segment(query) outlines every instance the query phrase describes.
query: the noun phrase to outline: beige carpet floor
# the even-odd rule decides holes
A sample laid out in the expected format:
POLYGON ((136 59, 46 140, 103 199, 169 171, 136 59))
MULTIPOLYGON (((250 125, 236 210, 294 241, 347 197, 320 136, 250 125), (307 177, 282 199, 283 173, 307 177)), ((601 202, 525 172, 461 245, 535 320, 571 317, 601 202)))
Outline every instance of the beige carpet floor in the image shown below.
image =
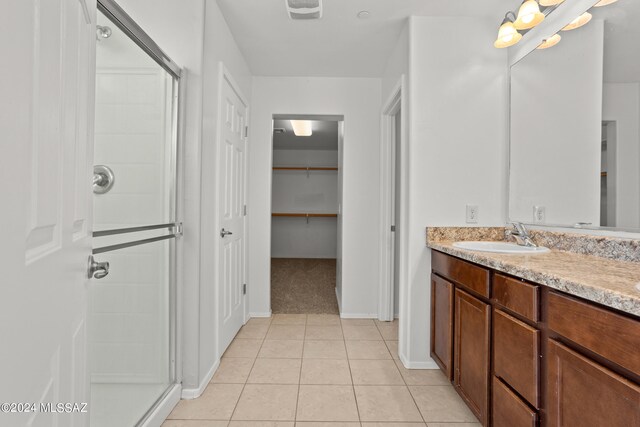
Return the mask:
POLYGON ((339 314, 335 291, 336 281, 336 259, 288 259, 272 258, 271 263, 271 305, 273 313, 306 314, 339 314))

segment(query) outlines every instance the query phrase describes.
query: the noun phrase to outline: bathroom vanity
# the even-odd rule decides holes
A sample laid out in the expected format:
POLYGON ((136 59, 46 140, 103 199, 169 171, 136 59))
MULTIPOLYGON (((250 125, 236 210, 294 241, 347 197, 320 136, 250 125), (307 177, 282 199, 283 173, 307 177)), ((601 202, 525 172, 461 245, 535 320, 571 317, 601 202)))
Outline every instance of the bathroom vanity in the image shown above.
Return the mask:
POLYGON ((473 252, 456 248, 449 242, 430 242, 432 261, 431 288, 431 355, 473 412, 484 426, 507 427, 532 426, 640 426, 640 291, 634 299, 633 288, 626 296, 627 282, 640 274, 640 265, 573 253, 557 251, 539 255, 510 255, 473 252), (592 282, 580 283, 581 277, 588 277, 590 269, 598 270, 615 283, 617 275, 624 278, 622 285, 592 282))

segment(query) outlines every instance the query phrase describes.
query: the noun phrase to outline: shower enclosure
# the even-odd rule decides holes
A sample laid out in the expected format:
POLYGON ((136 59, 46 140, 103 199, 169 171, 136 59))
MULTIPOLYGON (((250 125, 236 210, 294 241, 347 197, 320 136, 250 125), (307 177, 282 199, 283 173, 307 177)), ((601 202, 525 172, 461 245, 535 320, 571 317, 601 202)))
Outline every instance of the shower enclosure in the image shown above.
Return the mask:
POLYGON ((177 238, 181 228, 176 215, 177 167, 177 99, 180 70, 113 0, 99 0, 96 34, 96 102, 93 187, 94 193, 94 274, 89 293, 89 367, 91 383, 91 427, 116 426, 129 427, 143 424, 153 410, 166 403, 166 399, 179 380, 176 371, 176 273, 177 238))

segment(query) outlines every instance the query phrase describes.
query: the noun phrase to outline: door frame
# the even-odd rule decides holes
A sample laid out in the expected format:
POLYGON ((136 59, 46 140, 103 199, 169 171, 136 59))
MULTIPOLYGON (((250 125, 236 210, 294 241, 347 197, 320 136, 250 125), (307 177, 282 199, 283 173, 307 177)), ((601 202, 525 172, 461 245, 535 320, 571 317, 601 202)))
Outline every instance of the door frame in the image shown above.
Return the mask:
POLYGON ((383 105, 381 118, 380 185, 381 204, 380 215, 381 220, 379 233, 381 244, 379 275, 378 319, 382 321, 394 321, 394 257, 395 239, 399 239, 399 263, 400 267, 399 276, 399 316, 401 320, 404 309, 402 302, 407 282, 406 253, 407 238, 406 227, 408 220, 407 197, 408 193, 407 166, 408 162, 406 149, 400 151, 402 169, 399 174, 400 180, 400 198, 402 202, 400 208, 400 222, 401 226, 395 233, 391 232, 395 214, 395 175, 396 146, 395 117, 397 113, 401 111, 400 147, 407 147, 408 102, 406 94, 406 77, 402 75, 386 101, 383 105))
MULTIPOLYGON (((339 315, 342 316, 342 269, 340 264, 342 264, 343 243, 342 232, 342 222, 344 207, 343 199, 344 155, 344 132, 345 114, 321 114, 309 113, 299 114, 271 113, 271 126, 270 149, 269 168, 273 167, 274 137, 273 129, 275 120, 301 120, 324 121, 334 121, 338 123, 338 151, 339 155, 338 164, 338 183, 339 187, 338 194, 337 238, 336 271, 336 286, 335 291, 338 307, 339 315)), ((271 296, 271 276, 269 275, 268 283, 269 303, 269 313, 253 313, 251 317, 269 317, 272 315, 271 296)), ((269 212, 269 257, 268 259, 269 271, 271 271, 271 264, 272 254, 271 250, 272 232, 271 209, 269 212)), ((272 201, 273 197, 273 174, 271 173, 269 179, 269 200, 272 201)))
MULTIPOLYGON (((218 82, 217 86, 218 94, 217 106, 218 110, 217 116, 216 143, 215 151, 216 155, 215 190, 215 204, 214 219, 216 233, 221 227, 221 220, 218 208, 221 202, 221 195, 218 186, 221 180, 219 163, 221 159, 223 108, 222 88, 226 81, 235 92, 246 107, 246 125, 248 130, 250 119, 250 104, 247 97, 243 93, 239 85, 226 66, 221 60, 218 65, 218 82)), ((216 360, 219 360, 226 349, 222 349, 220 345, 221 327, 218 314, 218 305, 220 298, 222 284, 218 273, 220 269, 220 246, 217 238, 214 247, 214 293, 216 297, 215 306, 216 310, 215 323, 215 332, 216 360)), ((247 322, 249 317, 247 300, 251 289, 248 280, 248 257, 247 252, 249 237, 247 222, 248 213, 245 211, 243 223, 245 244, 243 246, 243 268, 244 282, 247 286, 247 291, 242 297, 243 324, 247 322)), ((247 206, 248 174, 247 166, 250 153, 248 132, 245 137, 244 184, 244 206, 247 206)))

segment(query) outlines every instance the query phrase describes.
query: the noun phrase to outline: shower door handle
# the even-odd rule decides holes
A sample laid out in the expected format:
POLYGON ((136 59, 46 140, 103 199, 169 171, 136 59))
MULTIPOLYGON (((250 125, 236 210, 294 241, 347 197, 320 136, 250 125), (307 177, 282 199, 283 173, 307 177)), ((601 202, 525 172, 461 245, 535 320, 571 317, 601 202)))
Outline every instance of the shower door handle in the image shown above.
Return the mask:
POLYGON ((223 227, 222 230, 221 229, 220 234, 221 238, 223 238, 228 235, 232 235, 233 233, 230 231, 226 231, 223 227))
POLYGON ((109 274, 109 266, 110 268, 109 262, 96 262, 92 255, 90 255, 88 259, 88 263, 87 276, 89 278, 101 279, 105 277, 109 274))

